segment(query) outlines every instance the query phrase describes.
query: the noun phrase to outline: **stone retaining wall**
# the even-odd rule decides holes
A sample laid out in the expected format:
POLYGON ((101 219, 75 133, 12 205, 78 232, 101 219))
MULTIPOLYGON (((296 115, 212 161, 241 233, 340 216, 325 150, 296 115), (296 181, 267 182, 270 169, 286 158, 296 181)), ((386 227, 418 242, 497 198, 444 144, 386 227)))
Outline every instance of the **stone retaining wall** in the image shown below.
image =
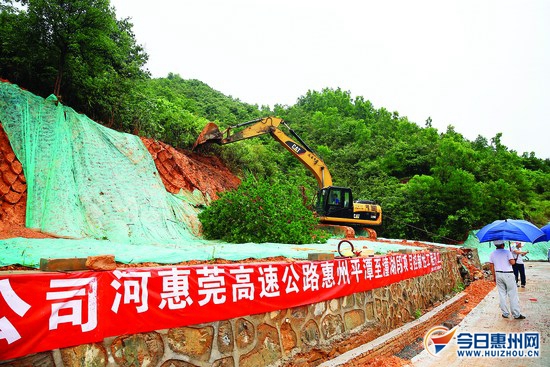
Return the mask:
POLYGON ((204 324, 132 335, 125 335, 106 339, 101 343, 90 344, 41 353, 0 364, 14 366, 68 367, 73 366, 149 366, 172 367, 236 367, 279 366, 285 365, 300 366, 316 365, 320 362, 317 351, 357 333, 366 333, 374 339, 418 317, 422 310, 446 299, 455 292, 462 281, 457 262, 456 251, 444 251, 441 255, 443 269, 425 276, 410 279, 382 288, 305 306, 204 324))

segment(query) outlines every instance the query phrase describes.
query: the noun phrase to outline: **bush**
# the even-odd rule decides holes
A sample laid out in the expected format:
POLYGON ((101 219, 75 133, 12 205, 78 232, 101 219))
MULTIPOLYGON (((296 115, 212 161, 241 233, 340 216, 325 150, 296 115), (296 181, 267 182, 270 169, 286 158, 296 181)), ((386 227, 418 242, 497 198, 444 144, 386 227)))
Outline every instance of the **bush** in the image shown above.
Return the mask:
POLYGON ((206 239, 217 239, 234 243, 245 243, 249 242, 260 243, 268 242, 301 244, 327 241, 327 235, 316 228, 318 220, 313 214, 303 203, 303 199, 298 189, 290 184, 273 183, 250 176, 242 182, 238 189, 222 193, 219 198, 198 215, 203 227, 203 234, 206 239))

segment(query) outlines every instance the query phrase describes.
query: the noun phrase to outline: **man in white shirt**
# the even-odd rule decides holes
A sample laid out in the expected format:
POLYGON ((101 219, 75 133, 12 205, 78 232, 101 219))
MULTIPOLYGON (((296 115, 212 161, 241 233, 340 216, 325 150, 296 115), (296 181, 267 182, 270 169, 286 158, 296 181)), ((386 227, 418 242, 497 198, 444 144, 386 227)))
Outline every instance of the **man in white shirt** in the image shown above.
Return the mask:
POLYGON ((504 248, 504 242, 500 240, 495 240, 493 244, 497 247, 490 255, 491 270, 493 272, 499 295, 499 303, 502 313, 502 317, 507 318, 510 316, 510 311, 515 320, 525 319, 520 310, 519 299, 518 293, 512 266, 515 262, 512 252, 504 248), (508 307, 508 299, 510 303, 510 310, 508 307))

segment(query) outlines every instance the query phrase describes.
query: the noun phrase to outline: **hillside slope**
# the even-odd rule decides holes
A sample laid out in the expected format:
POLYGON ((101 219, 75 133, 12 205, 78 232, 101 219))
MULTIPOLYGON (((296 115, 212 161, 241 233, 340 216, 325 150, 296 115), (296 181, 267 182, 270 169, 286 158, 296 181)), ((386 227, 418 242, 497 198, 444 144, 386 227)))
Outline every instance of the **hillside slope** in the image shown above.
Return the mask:
POLYGON ((199 225, 193 213, 199 209, 188 209, 217 198, 218 193, 238 186, 240 182, 218 158, 179 150, 161 142, 145 138, 138 138, 112 131, 61 105, 32 95, 16 86, 2 83, 2 114, 0 118, 0 238, 56 236, 86 238, 92 231, 96 238, 105 238, 119 230, 124 238, 126 225, 138 237, 138 224, 141 231, 160 226, 157 238, 174 238, 187 227, 195 236, 199 231, 199 225), (71 216, 59 212, 66 209, 74 211, 80 218, 80 229, 71 228, 71 216), (176 226, 170 212, 188 220, 182 230, 176 226), (159 186, 155 183, 159 178, 164 186, 165 194, 159 193, 159 186), (58 216, 60 221, 70 222, 59 227, 52 223, 58 216), (24 225, 40 229, 48 234, 27 230, 24 225), (26 206, 30 195, 31 199, 31 220, 26 206), (164 206, 164 214, 152 213, 160 206, 164 206), (28 183, 26 176, 29 172, 32 176, 28 183), (148 160, 143 154, 151 153, 148 160), (111 223, 119 226, 111 229, 111 223), (33 189, 29 190, 29 182, 33 189))

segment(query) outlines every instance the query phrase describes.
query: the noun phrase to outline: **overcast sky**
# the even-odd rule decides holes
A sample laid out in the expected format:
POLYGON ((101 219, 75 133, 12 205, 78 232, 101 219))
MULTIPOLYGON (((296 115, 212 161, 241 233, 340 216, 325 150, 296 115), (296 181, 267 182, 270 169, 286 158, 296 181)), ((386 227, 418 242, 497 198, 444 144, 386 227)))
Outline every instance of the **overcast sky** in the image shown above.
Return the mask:
POLYGON ((550 0, 414 0, 331 0, 111 0, 119 19, 130 16, 138 44, 143 45, 149 56, 147 67, 154 77, 165 77, 171 71, 186 79, 197 79, 225 94, 251 104, 292 105, 309 90, 321 90, 326 87, 342 89, 371 101, 376 109, 383 107, 423 126, 428 116, 433 119, 432 125, 443 133, 449 124, 471 141, 481 134, 489 140, 501 131, 503 144, 519 153, 534 151, 538 158, 550 158, 550 0))

